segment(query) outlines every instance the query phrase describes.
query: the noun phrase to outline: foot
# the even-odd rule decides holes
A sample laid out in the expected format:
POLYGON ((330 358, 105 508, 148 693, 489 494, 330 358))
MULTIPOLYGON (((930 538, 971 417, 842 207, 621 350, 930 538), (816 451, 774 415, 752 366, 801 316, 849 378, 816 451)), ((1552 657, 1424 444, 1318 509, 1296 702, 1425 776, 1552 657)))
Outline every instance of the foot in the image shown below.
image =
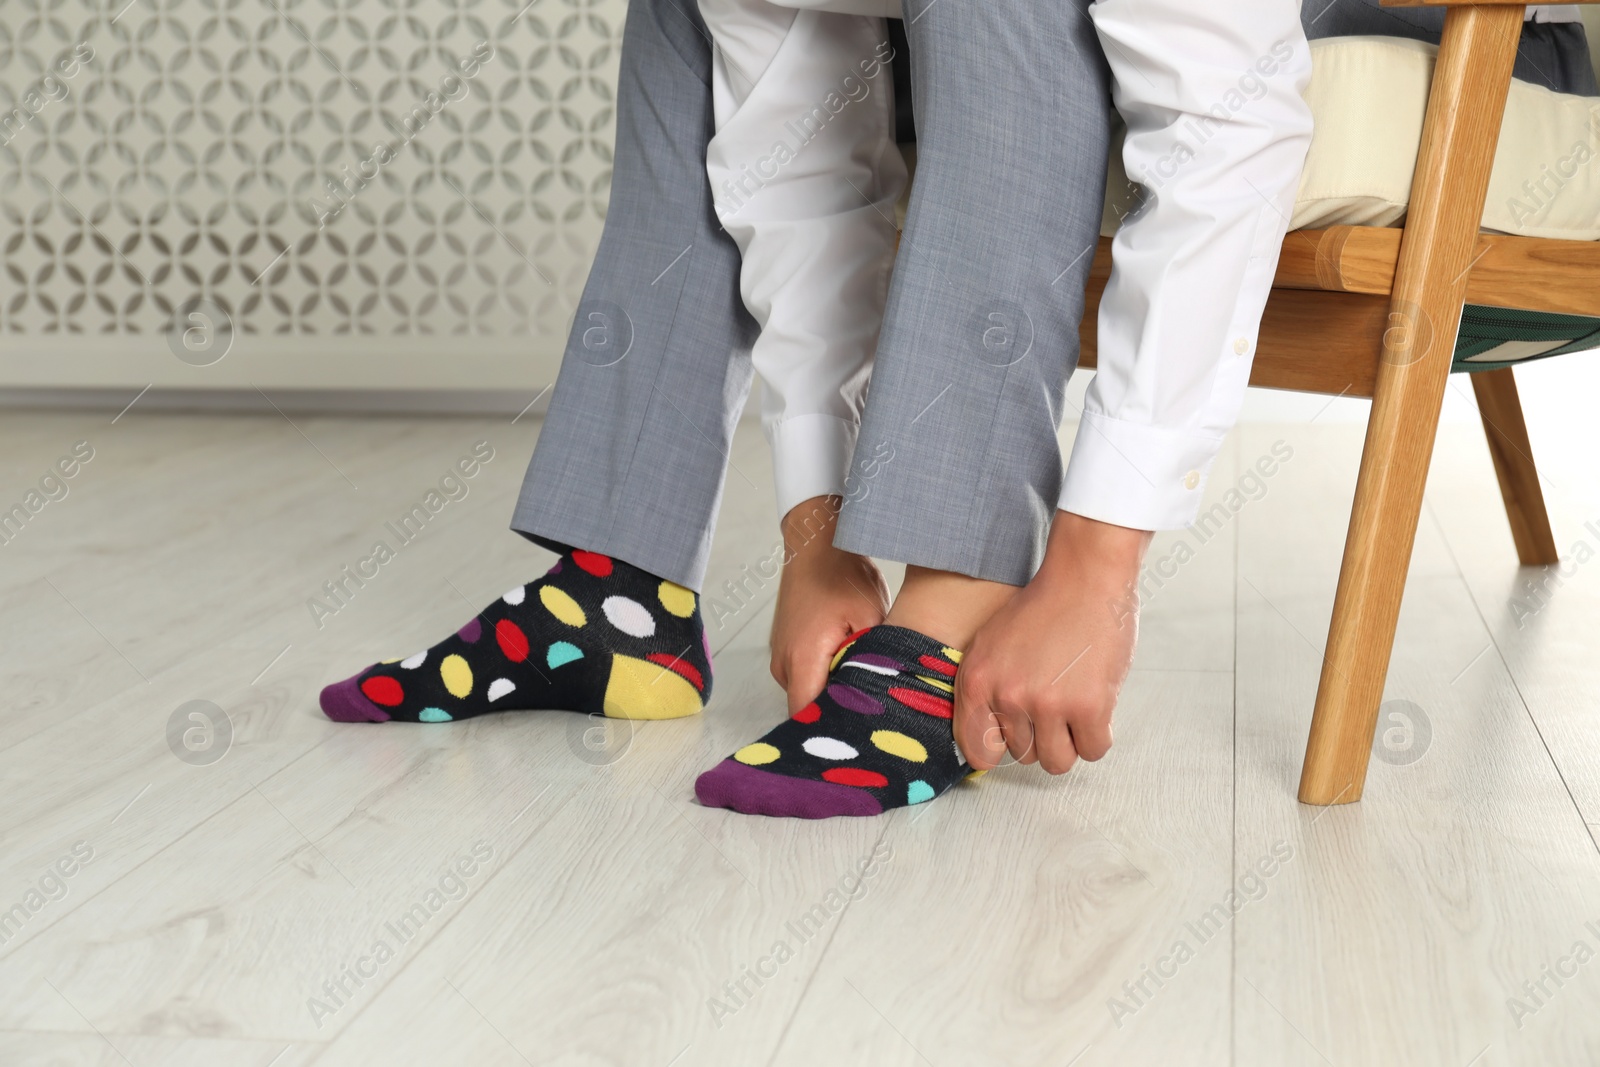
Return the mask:
POLYGON ((610 557, 575 549, 562 556, 543 578, 509 590, 444 641, 408 657, 377 664, 321 691, 321 708, 330 719, 343 722, 446 722, 506 710, 559 709, 631 719, 676 718, 701 711, 711 691, 710 657, 696 593, 610 557))
POLYGON ((827 682, 819 696, 759 740, 744 747, 698 778, 695 789, 701 803, 751 814, 804 818, 875 815, 889 809, 921 803, 940 795, 970 772, 955 744, 952 731, 952 689, 961 653, 915 631, 893 626, 880 626, 855 634, 834 656, 827 682))

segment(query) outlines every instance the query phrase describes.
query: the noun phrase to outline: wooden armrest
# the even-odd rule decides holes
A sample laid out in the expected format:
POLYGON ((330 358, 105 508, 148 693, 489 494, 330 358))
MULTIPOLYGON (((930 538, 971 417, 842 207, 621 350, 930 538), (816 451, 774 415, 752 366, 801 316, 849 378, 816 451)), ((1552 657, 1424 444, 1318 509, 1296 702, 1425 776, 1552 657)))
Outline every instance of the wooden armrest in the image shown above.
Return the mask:
MULTIPOLYGON (((1482 305, 1600 317, 1600 241, 1577 241, 1488 234, 1478 234, 1467 277, 1466 301, 1482 305)), ((1388 227, 1336 226, 1327 229, 1291 231, 1285 239, 1274 282, 1275 288, 1386 295, 1393 289, 1403 231, 1388 227)))

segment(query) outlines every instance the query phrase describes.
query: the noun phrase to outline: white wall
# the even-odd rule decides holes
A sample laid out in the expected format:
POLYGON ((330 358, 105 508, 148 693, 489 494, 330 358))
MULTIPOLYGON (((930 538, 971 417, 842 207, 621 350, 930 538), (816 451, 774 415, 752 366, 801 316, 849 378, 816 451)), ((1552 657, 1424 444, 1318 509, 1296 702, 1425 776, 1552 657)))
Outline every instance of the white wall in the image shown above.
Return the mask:
POLYGON ((0 37, 11 43, 0 71, 0 264, 0 386, 267 388, 519 389, 551 381, 603 218, 609 189, 614 87, 625 0, 523 8, 418 0, 399 10, 385 0, 347 0, 337 6, 234 5, 220 23, 181 0, 139 0, 112 23, 58 12, 45 19, 30 5, 0 5, 0 37), (173 311, 196 294, 210 299, 216 332, 173 311), (193 367, 223 349, 230 321, 233 340, 220 362, 193 367), (174 355, 186 334, 203 351, 174 355), (343 201, 327 187, 344 179, 343 201))

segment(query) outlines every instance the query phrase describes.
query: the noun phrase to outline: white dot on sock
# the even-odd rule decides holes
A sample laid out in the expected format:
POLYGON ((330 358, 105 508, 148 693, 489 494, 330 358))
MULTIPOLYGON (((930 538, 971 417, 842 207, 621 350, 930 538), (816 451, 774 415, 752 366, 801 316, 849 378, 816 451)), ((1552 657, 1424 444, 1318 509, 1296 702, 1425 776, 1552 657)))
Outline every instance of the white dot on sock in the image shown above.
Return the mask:
POLYGON ((427 649, 409 657, 401 661, 399 665, 403 668, 409 670, 415 669, 420 666, 425 662, 427 655, 427 649))
POLYGON ((487 699, 492 702, 514 691, 516 687, 512 681, 506 678, 498 678, 491 682, 487 691, 487 699))
POLYGON ((829 737, 811 737, 802 744, 805 751, 819 758, 831 760, 845 760, 852 759, 859 755, 858 750, 843 741, 829 737))
POLYGON ((854 660, 848 660, 843 663, 842 667, 852 667, 887 676, 898 676, 899 671, 891 667, 854 660))
POLYGON ((526 586, 518 586, 506 592, 502 598, 508 605, 516 606, 522 604, 526 597, 526 586))
POLYGON ((615 627, 625 633, 638 638, 646 638, 652 636, 656 630, 655 620, 643 605, 632 599, 620 596, 610 596, 603 601, 602 608, 609 622, 615 627))

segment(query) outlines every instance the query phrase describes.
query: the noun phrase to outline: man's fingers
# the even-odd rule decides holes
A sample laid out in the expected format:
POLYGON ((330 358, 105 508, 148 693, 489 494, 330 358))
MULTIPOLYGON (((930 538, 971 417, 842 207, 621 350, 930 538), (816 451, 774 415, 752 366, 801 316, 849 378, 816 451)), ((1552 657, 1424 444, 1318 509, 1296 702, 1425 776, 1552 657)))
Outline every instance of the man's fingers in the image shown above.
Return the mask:
POLYGON ((987 702, 970 687, 963 688, 958 672, 955 692, 954 731, 957 743, 968 764, 977 770, 991 770, 996 767, 1006 750, 1003 733, 987 702))
POLYGON ((1084 759, 1092 762, 1100 759, 1108 752, 1112 745, 1112 729, 1108 718, 1104 720, 1096 719, 1074 723, 1070 727, 1072 743, 1077 753, 1084 759))
POLYGON ((788 709, 791 715, 817 698, 826 683, 828 666, 833 649, 820 647, 811 649, 791 662, 787 670, 788 681, 786 686, 788 709))
POLYGON ((1004 746, 1018 763, 1025 764, 1037 763, 1039 758, 1035 743, 1034 722, 1025 710, 1007 705, 994 714, 1004 735, 1004 746))
POLYGON ((1080 754, 1076 748, 1073 735, 1066 723, 1060 719, 1039 723, 1036 732, 1036 743, 1040 766, 1051 775, 1064 774, 1073 766, 1080 754))

